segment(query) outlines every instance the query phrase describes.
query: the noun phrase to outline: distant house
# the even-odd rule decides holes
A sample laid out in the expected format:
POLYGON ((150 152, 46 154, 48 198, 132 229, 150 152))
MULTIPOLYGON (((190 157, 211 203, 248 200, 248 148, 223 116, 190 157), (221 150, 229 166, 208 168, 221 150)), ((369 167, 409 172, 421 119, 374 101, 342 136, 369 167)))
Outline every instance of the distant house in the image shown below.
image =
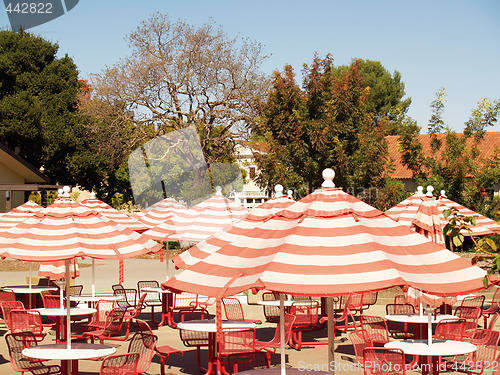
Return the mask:
MULTIPOLYGON (((417 186, 413 180, 413 172, 404 165, 402 161, 402 155, 401 148, 399 144, 399 136, 387 136, 386 140, 388 144, 389 155, 391 160, 392 160, 394 169, 390 174, 390 177, 401 180, 404 184, 407 191, 415 191, 417 186)), ((495 156, 500 155, 500 132, 487 132, 478 147, 481 155, 477 158, 481 167, 484 160, 488 160, 495 156)), ((422 146, 425 157, 429 157, 432 155, 431 146, 431 137, 427 134, 419 134, 418 138, 422 146)), ((497 195, 500 191, 500 184, 497 184, 489 188, 497 195)), ((437 136, 444 141, 446 134, 441 134, 437 136)), ((463 134, 458 134, 459 136, 463 136, 463 134)))
POLYGON ((44 185, 41 189, 42 184, 48 184, 49 178, 21 157, 0 142, 0 213, 8 212, 12 208, 16 207, 26 202, 25 192, 36 191, 49 188, 51 190, 57 187, 44 185))
POLYGON ((270 198, 267 192, 259 188, 259 187, 255 182, 255 178, 258 174, 258 167, 255 162, 254 153, 259 151, 249 146, 248 143, 242 141, 238 141, 235 147, 235 151, 238 165, 246 171, 246 177, 244 182, 243 191, 234 193, 234 198, 247 208, 251 209, 266 201, 270 198))

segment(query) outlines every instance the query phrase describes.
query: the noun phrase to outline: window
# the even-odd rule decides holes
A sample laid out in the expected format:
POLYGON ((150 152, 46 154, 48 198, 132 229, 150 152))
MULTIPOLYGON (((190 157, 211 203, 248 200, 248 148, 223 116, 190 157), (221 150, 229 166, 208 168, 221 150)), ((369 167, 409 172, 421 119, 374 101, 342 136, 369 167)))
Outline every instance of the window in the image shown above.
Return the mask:
POLYGON ((255 167, 250 167, 249 170, 249 176, 250 180, 253 180, 255 177, 255 167))

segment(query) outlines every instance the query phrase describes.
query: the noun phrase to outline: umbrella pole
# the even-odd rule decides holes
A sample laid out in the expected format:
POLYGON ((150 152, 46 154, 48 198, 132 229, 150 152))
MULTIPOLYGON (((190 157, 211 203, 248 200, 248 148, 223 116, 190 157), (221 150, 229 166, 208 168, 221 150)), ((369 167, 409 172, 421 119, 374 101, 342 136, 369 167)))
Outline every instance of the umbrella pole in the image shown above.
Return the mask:
POLYGON ((91 295, 93 299, 95 295, 95 260, 96 259, 92 258, 92 291, 91 295))
POLYGON ((328 322, 327 326, 328 334, 328 375, 334 375, 336 366, 335 361, 335 324, 333 308, 333 297, 326 297, 327 309, 327 314, 328 322))
POLYGON ((283 293, 280 293, 280 349, 281 371, 281 375, 286 375, 286 366, 285 345, 286 345, 285 340, 285 332, 284 321, 285 323, 284 314, 284 301, 285 297, 283 293))
MULTIPOLYGON (((66 319, 66 334, 67 350, 71 349, 71 332, 70 321, 71 323, 70 314, 69 288, 68 277, 66 277, 66 281, 65 285, 66 291, 66 308, 67 312, 66 319)), ((66 259, 65 264, 66 271, 66 275, 69 275, 70 270, 69 259, 66 259)), ((72 361, 68 361, 68 374, 71 375, 72 373, 72 361)))
POLYGON ((166 282, 169 278, 170 273, 169 256, 169 243, 167 240, 165 243, 165 250, 166 268, 166 282))

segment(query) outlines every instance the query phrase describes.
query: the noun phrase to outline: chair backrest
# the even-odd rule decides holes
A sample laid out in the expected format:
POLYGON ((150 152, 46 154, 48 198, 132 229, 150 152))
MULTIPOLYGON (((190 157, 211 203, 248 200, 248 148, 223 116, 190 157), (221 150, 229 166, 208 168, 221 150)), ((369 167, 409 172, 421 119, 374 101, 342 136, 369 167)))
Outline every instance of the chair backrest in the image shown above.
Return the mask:
POLYGON ((484 295, 480 295, 476 296, 468 296, 463 299, 460 306, 467 306, 483 308, 485 297, 484 295))
POLYGON ((0 302, 1 310, 2 310, 2 314, 4 318, 5 325, 10 329, 10 312, 15 309, 16 310, 21 310, 25 309, 24 305, 21 301, 17 301, 15 300, 13 301, 4 301, 0 302))
POLYGON ((378 297, 378 291, 374 291, 376 292, 367 292, 363 293, 363 296, 362 300, 363 308, 365 309, 370 308, 368 307, 374 305, 377 303, 378 297))
POLYGON ((145 280, 141 281, 137 281, 137 290, 140 296, 143 293, 147 293, 147 296, 145 300, 146 305, 151 304, 157 304, 161 302, 160 297, 158 293, 147 292, 143 292, 141 288, 148 287, 152 287, 159 288, 160 286, 159 282, 155 280, 145 280))
MULTIPOLYGON (((61 306, 61 301, 60 296, 55 294, 51 294, 50 291, 42 291, 41 294, 43 305, 46 308, 60 308, 61 306), (48 293, 43 293, 45 292, 50 292, 48 293)), ((64 301, 63 304, 64 306, 64 301)))
POLYGON ((12 290, 8 289, 0 289, 0 301, 15 301, 15 294, 12 290))
POLYGON ((120 333, 122 326, 126 309, 125 307, 115 307, 110 312, 107 317, 106 323, 103 329, 104 329, 103 336, 112 336, 117 335, 120 333))
POLYGON ((138 328, 140 332, 151 334, 153 335, 154 334, 151 328, 148 323, 140 319, 136 319, 135 321, 138 328))
POLYGON ((482 308, 475 306, 458 306, 455 311, 454 315, 465 320, 466 321, 465 325, 465 329, 464 338, 471 338, 478 327, 478 322, 480 317, 482 313, 482 308))
POLYGON ((238 320, 243 321, 245 320, 244 315, 243 308, 239 300, 236 298, 227 297, 222 299, 222 303, 223 303, 226 316, 227 320, 238 320))
POLYGON ((85 286, 81 285, 70 285, 69 288, 69 294, 72 296, 79 296, 82 294, 83 288, 85 286))
POLYGON ((389 314, 413 314, 415 313, 415 309, 413 305, 406 303, 404 304, 387 304, 386 307, 386 313, 389 314))
POLYGON ((148 294, 144 293, 143 293, 135 305, 134 308, 127 310, 126 314, 125 315, 126 319, 130 319, 135 318, 140 315, 144 306, 145 300, 148 294))
POLYGON ((96 304, 95 309, 96 307, 96 312, 92 316, 91 320, 89 324, 90 325, 96 328, 104 328, 107 322, 108 316, 113 309, 117 306, 116 301, 106 300, 99 300, 96 304))
POLYGON ((146 372, 149 368, 151 364, 155 351, 156 344, 158 339, 156 335, 151 334, 140 331, 135 333, 132 337, 129 343, 128 350, 129 353, 136 352, 140 354, 140 357, 138 362, 137 371, 138 373, 142 373, 146 372))
POLYGON ((117 300, 117 305, 121 307, 131 308, 136 306, 137 300, 137 290, 132 288, 122 288, 120 289, 116 289, 113 294, 122 297, 120 300, 117 300))
MULTIPOLYGON (((296 318, 294 315, 285 312, 284 321, 285 344, 289 342, 291 338, 292 334, 292 329, 296 318)), ((277 324, 274 337, 272 340, 272 342, 279 344, 281 343, 281 321, 277 324)))
POLYGON ((177 310, 187 310, 196 308, 198 303, 198 295, 193 293, 183 292, 182 293, 176 294, 173 295, 173 305, 172 307, 174 311, 177 310))
POLYGON ((368 347, 374 347, 373 343, 369 336, 367 331, 363 329, 359 329, 349 333, 349 338, 353 346, 358 364, 362 367, 364 364, 364 349, 368 347))
MULTIPOLYGON (((265 306, 264 304, 263 309, 264 315, 267 321, 270 322, 275 323, 279 321, 280 313, 279 307, 275 306, 265 306)), ((277 295, 273 292, 264 292, 262 295, 262 299, 263 301, 274 300, 279 300, 279 294, 277 295)))
POLYGON ((492 330, 478 328, 474 333, 473 337, 469 340, 472 344, 476 345, 477 349, 474 353, 469 354, 465 362, 469 361, 473 361, 478 368, 488 368, 494 366, 494 361, 497 357, 497 351, 500 339, 500 332, 492 330))
POLYGON ((389 335, 388 326, 386 321, 383 317, 375 316, 364 315, 362 321, 362 329, 366 330, 367 333, 371 339, 374 344, 384 344, 389 342, 389 335))
POLYGON ((366 375, 397 375, 399 374, 404 375, 406 366, 405 359, 405 355, 403 351, 399 349, 392 349, 380 347, 366 347, 363 351, 363 355, 364 361, 363 365, 366 375))
POLYGON ((234 354, 251 353, 255 352, 255 329, 251 328, 245 329, 223 329, 222 334, 222 341, 219 345, 219 352, 220 356, 225 357, 234 354))
POLYGON ((179 329, 179 333, 180 339, 186 347, 208 347, 209 343, 209 332, 195 331, 179 329))
POLYGON ((122 284, 114 284, 111 286, 114 293, 117 290, 125 289, 124 288, 122 284))
POLYGON ((10 361, 12 366, 15 371, 20 372, 27 371, 38 368, 43 365, 43 361, 32 358, 27 357, 22 354, 22 350, 28 347, 34 346, 38 345, 35 336, 30 332, 24 332, 22 333, 10 333, 5 335, 5 338, 7 345, 10 357, 10 361))
POLYGON ((319 317, 319 301, 296 301, 298 302, 293 302, 290 308, 290 313, 296 317, 293 327, 303 329, 311 329, 318 325, 319 317))
POLYGON ((105 357, 101 365, 100 371, 99 375, 133 375, 137 374, 137 366, 139 359, 139 353, 125 353, 123 354, 116 354, 105 357))
POLYGON ((435 330, 434 337, 435 339, 446 340, 450 340, 461 341, 465 335, 466 329, 466 319, 445 319, 438 322, 435 330))
POLYGON ((43 329, 41 317, 40 312, 35 310, 29 310, 21 309, 17 310, 15 309, 10 311, 10 329, 12 333, 17 333, 30 332, 37 336, 43 335, 43 329))

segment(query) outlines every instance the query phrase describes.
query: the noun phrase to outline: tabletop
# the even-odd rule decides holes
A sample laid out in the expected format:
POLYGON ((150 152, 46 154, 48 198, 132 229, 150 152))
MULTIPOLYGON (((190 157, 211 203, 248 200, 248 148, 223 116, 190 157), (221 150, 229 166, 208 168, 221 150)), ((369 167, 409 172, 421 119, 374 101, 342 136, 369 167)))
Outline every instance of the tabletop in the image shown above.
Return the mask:
POLYGON ((401 349, 405 354, 429 356, 445 356, 467 354, 476 351, 477 347, 471 343, 459 341, 447 340, 433 340, 429 346, 428 339, 416 340, 392 341, 387 343, 383 347, 394 349, 401 349))
POLYGON ((142 291, 147 292, 154 292, 158 293, 169 294, 173 292, 169 290, 165 290, 160 287, 142 287, 141 289, 141 293, 142 291))
MULTIPOLYGON (((397 322, 412 323, 428 323, 428 317, 426 314, 422 315, 416 314, 389 314, 385 315, 385 319, 391 321, 397 322)), ((445 314, 439 314, 435 316, 432 313, 431 318, 431 323, 437 323, 442 320, 447 320, 458 319, 458 317, 453 315, 445 314)))
POLYGON ((66 343, 54 344, 38 345, 23 349, 22 354, 28 357, 40 359, 69 360, 82 359, 97 358, 107 356, 115 353, 117 348, 107 345, 78 342, 72 343, 70 348, 68 348, 66 343))
POLYGON ((55 291, 59 289, 55 287, 32 285, 31 287, 28 285, 24 285, 22 286, 6 286, 1 289, 5 289, 12 290, 14 293, 25 294, 39 293, 42 291, 55 291))
MULTIPOLYGON (((39 311, 42 316, 67 316, 67 308, 37 308, 32 310, 39 311)), ((97 310, 93 308, 81 307, 70 307, 70 311, 69 311, 71 316, 86 315, 94 314, 97 310)))
MULTIPOLYGON (((257 304, 265 306, 272 306, 279 307, 280 305, 280 300, 259 300, 261 301, 257 301, 257 304)), ((284 305, 285 307, 289 307, 295 302, 308 302, 305 300, 291 300, 285 299, 284 301, 284 305)))
MULTIPOLYGON (((207 319, 205 320, 192 320, 190 321, 177 323, 177 328, 186 330, 202 332, 216 332, 217 330, 216 323, 214 319, 207 319)), ((222 329, 238 329, 255 328, 257 324, 250 322, 230 320, 222 320, 222 329)))

